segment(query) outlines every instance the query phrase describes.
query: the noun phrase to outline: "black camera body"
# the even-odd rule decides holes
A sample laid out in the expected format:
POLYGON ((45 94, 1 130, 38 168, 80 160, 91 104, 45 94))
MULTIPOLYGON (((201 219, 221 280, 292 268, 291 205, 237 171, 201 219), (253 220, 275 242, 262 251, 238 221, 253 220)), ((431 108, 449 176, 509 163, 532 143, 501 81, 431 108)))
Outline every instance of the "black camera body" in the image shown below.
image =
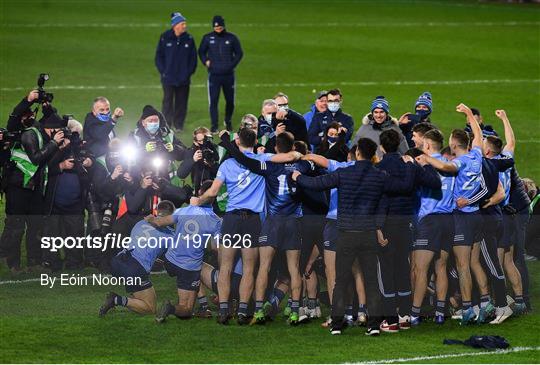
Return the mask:
POLYGON ((202 153, 203 160, 204 160, 209 164, 211 165, 217 163, 219 158, 216 153, 214 146, 212 142, 212 137, 210 136, 205 136, 202 143, 198 148, 202 153))
POLYGON ((38 93, 38 99, 35 101, 42 104, 45 103, 50 103, 54 100, 54 95, 51 93, 46 92, 43 87, 45 83, 45 82, 49 80, 49 75, 45 73, 43 73, 39 75, 37 83, 38 87, 37 89, 38 93))
POLYGON ((0 128, 0 135, 2 135, 2 138, 1 143, 10 142, 16 142, 20 141, 21 136, 23 132, 22 130, 12 131, 8 131, 8 130, 4 128, 0 128))

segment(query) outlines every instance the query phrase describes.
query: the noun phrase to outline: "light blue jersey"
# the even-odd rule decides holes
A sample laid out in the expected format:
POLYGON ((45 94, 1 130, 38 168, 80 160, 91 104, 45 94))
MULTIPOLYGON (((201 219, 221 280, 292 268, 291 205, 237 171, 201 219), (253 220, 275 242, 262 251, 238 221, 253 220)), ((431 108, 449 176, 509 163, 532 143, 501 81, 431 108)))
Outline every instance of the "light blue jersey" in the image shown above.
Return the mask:
MULTIPOLYGON (((468 153, 458 157, 451 161, 457 168, 458 172, 455 180, 454 191, 454 200, 460 197, 470 199, 482 189, 487 189, 484 182, 482 174, 482 151, 480 147, 474 146, 468 153)), ((463 212, 474 212, 479 210, 478 202, 458 209, 463 212)))
MULTIPOLYGON (((238 209, 248 209, 254 212, 260 213, 264 210, 265 194, 265 182, 264 177, 253 173, 242 165, 238 163, 235 159, 229 158, 220 165, 217 174, 216 179, 223 181, 226 184, 228 197, 226 212, 232 211, 238 209)), ((258 154, 244 151, 244 154, 250 158, 262 161, 269 161, 273 154, 258 154)))
POLYGON ((191 271, 197 271, 201 269, 205 247, 209 247, 213 237, 220 232, 221 224, 221 220, 213 211, 212 206, 189 206, 178 209, 172 214, 176 225, 175 242, 167 251, 165 255, 168 261, 183 269, 191 271))
MULTIPOLYGON (((456 206, 454 199, 453 193, 455 178, 453 175, 438 172, 441 182, 441 189, 434 190, 422 186, 419 191, 420 207, 418 213, 418 222, 425 216, 429 214, 437 214, 452 213, 456 206)), ((436 159, 444 162, 448 161, 439 153, 430 155, 436 159)))
MULTIPOLYGON (((511 167, 505 171, 499 173, 499 180, 500 180, 505 192, 505 196, 504 200, 500 204, 500 206, 503 207, 509 204, 510 200, 511 177, 511 167)), ((494 159, 513 158, 514 156, 512 152, 508 151, 504 151, 499 155, 494 157, 494 159)))
MULTIPOLYGON (((336 220, 337 218, 338 193, 337 188, 336 188, 330 190, 330 196, 329 209, 326 218, 328 219, 332 219, 336 220)), ((340 162, 333 160, 328 160, 328 167, 327 169, 328 173, 333 172, 338 169, 354 165, 355 161, 344 162, 340 162)))
POLYGON ((148 272, 150 272, 153 265, 157 258, 163 254, 167 249, 167 242, 173 242, 174 236, 174 231, 170 228, 166 227, 157 229, 144 220, 140 220, 132 229, 130 238, 131 238, 129 250, 132 257, 138 261, 144 268, 148 272))

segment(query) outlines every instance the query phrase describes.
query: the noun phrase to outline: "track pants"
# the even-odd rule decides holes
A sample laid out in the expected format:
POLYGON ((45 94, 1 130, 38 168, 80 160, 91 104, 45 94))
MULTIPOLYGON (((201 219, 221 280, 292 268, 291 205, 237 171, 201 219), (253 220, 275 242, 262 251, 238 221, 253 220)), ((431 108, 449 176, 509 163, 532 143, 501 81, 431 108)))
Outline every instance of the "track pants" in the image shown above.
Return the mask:
POLYGON ((223 89, 223 93, 226 101, 225 115, 224 122, 230 125, 235 106, 235 76, 233 72, 232 74, 220 75, 209 74, 208 81, 208 89, 209 109, 211 121, 211 126, 212 130, 218 130, 218 107, 220 91, 223 89))
POLYGON ((173 86, 171 85, 163 85, 163 93, 162 111, 169 127, 173 127, 177 129, 183 129, 187 111, 190 85, 173 86))
POLYGON ((27 265, 32 266, 41 264, 42 258, 40 244, 42 221, 41 202, 43 198, 39 192, 15 186, 8 186, 6 193, 6 206, 5 210, 6 214, 3 232, 0 241, 0 257, 6 257, 9 268, 19 268, 21 264, 21 242, 26 230, 26 241, 27 265))
POLYGON ((368 328, 378 328, 382 319, 382 302, 377 279, 377 261, 378 244, 376 240, 376 235, 374 231, 359 232, 355 231, 338 231, 338 242, 336 246, 336 281, 333 296, 331 317, 334 324, 338 325, 343 322, 346 307, 351 303, 350 293, 349 289, 353 282, 353 278, 351 269, 355 259, 358 258, 364 276, 367 300, 367 306, 369 309, 368 324, 368 328))

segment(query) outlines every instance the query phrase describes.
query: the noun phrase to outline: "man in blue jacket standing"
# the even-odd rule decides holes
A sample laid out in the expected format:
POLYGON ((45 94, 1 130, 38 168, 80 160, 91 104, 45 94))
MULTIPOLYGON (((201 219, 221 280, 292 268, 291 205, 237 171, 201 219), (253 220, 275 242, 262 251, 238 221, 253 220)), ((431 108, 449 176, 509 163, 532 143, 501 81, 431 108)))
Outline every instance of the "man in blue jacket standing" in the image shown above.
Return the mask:
POLYGON ((228 131, 232 131, 232 126, 231 121, 234 110, 235 88, 235 77, 234 70, 244 55, 239 40, 235 34, 226 31, 224 17, 217 15, 213 18, 212 24, 214 31, 205 35, 202 40, 199 49, 199 56, 202 63, 208 68, 208 88, 209 106, 211 121, 211 130, 213 133, 218 131, 218 106, 220 90, 223 89, 224 96, 226 101, 225 118, 225 126, 228 131))
POLYGON ((186 30, 186 20, 180 13, 176 12, 171 14, 171 29, 164 32, 161 36, 156 50, 155 61, 156 66, 160 74, 164 93, 162 108, 163 113, 169 126, 176 128, 179 132, 183 129, 187 108, 191 75, 195 72, 197 64, 197 57, 196 46, 193 38, 186 30))

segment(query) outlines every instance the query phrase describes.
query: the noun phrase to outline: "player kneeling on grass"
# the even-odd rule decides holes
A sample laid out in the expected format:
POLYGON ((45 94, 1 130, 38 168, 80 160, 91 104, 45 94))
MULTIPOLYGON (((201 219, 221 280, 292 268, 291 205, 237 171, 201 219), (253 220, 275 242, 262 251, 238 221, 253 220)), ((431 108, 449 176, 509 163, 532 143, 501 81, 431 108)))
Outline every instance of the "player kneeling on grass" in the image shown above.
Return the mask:
MULTIPOLYGON (((99 311, 99 316, 104 316, 108 311, 116 306, 122 306, 140 314, 152 314, 156 312, 156 294, 149 277, 152 266, 155 262, 167 249, 167 239, 172 239, 174 232, 170 224, 155 228, 143 219, 134 226, 131 232, 131 245, 129 249, 124 249, 111 259, 111 272, 113 276, 126 279, 126 282, 133 282, 137 285, 126 285, 126 290, 131 296, 121 296, 113 292, 109 293, 99 311), (150 245, 148 239, 152 237, 163 244, 150 245)), ((174 204, 169 201, 163 201, 158 204, 157 211, 158 217, 170 216, 174 211, 174 204)))
MULTIPOLYGON (((170 276, 176 276, 179 301, 174 305, 169 301, 165 302, 157 314, 156 321, 160 323, 165 321, 166 317, 173 314, 182 319, 188 319, 192 317, 194 304, 199 290, 204 251, 206 247, 210 248, 211 240, 220 232, 221 220, 213 211, 212 205, 213 199, 208 204, 199 206, 190 205, 186 207, 178 209, 171 215, 163 217, 155 217, 151 216, 144 218, 155 227, 161 227, 176 224, 175 241, 168 249, 165 255, 165 267, 170 276)), ((198 195, 202 195, 212 184, 213 180, 206 180, 201 185, 198 195)))

